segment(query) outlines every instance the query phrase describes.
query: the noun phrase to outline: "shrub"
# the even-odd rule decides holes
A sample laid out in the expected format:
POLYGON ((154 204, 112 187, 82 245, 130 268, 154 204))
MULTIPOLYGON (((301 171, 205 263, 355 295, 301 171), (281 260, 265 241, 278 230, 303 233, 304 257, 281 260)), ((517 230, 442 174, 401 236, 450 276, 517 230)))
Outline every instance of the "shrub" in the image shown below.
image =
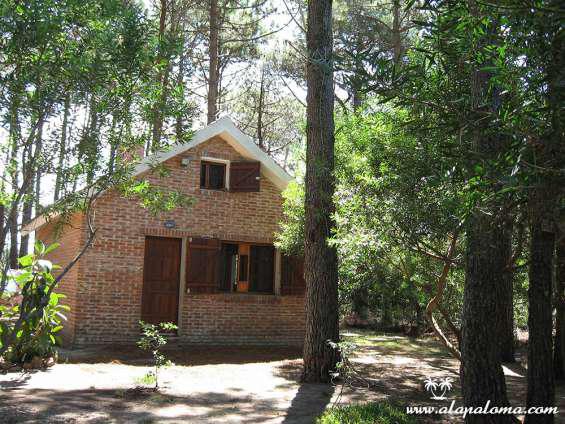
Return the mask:
POLYGON ((60 344, 60 338, 57 333, 63 328, 62 323, 66 318, 63 313, 69 310, 69 306, 61 305, 60 300, 66 296, 53 292, 56 281, 51 271, 57 267, 43 257, 58 246, 56 244, 48 247, 37 241, 33 253, 19 258, 20 269, 11 271, 10 280, 17 288, 16 293, 11 294, 20 302, 5 302, 0 305, 0 346, 3 352, 3 356, 8 362, 19 363, 30 362, 34 357, 47 358, 56 356, 55 347, 60 344))
POLYGON ((169 322, 156 325, 147 323, 140 321, 139 323, 141 327, 142 335, 137 343, 137 344, 142 350, 151 351, 154 370, 149 372, 139 380, 144 384, 153 384, 156 391, 159 387, 158 382, 159 370, 163 367, 172 365, 172 362, 165 357, 161 352, 161 348, 166 345, 168 340, 164 332, 172 331, 178 328, 175 324, 169 322))
POLYGON ((408 415, 399 408, 385 402, 380 403, 374 403, 356 404, 340 407, 335 407, 327 410, 316 420, 316 424, 412 424, 416 422, 414 418, 408 415))

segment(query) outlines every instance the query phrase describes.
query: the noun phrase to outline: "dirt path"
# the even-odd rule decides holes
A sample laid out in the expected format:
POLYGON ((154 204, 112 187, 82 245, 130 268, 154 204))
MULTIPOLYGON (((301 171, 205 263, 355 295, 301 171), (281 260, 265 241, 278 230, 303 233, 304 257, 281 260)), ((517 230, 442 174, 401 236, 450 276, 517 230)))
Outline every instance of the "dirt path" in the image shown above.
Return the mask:
MULTIPOLYGON (((159 394, 128 392, 148 370, 147 359, 133 347, 100 351, 84 350, 65 353, 68 363, 61 363, 46 371, 0 375, 0 423, 174 423, 179 422, 202 423, 277 423, 294 424, 309 423, 338 397, 339 389, 325 385, 300 384, 298 380, 300 369, 300 353, 292 350, 225 348, 176 349, 169 353, 176 365, 163 371, 160 379, 162 388, 159 394)), ((405 405, 436 405, 459 397, 457 362, 448 357, 434 340, 414 340, 400 336, 347 332, 344 336, 359 345, 354 365, 372 378, 375 389, 343 390, 342 402, 385 399, 405 405), (432 401, 423 384, 425 377, 439 378, 452 377, 454 385, 446 401, 432 401)), ((506 370, 513 405, 523 405, 525 398, 523 370, 516 366, 515 372, 506 370)), ((453 417, 422 417, 421 422, 459 422, 453 417)), ((565 412, 565 401, 561 387, 557 394, 565 412)))

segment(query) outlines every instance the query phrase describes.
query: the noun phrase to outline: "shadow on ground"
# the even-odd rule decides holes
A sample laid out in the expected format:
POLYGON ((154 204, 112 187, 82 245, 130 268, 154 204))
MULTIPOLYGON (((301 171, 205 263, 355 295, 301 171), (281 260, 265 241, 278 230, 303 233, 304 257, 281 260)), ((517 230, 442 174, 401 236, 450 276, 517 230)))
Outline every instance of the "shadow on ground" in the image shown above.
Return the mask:
MULTIPOLYGON (((267 347, 231 346, 184 346, 171 344, 163 350, 167 357, 177 365, 186 366, 212 365, 219 364, 239 364, 269 362, 301 358, 302 352, 299 348, 267 347)), ((150 365, 152 356, 147 352, 142 351, 135 345, 106 345, 77 349, 61 349, 59 355, 59 363, 109 363, 131 365, 150 365)))
MULTIPOLYGON (((309 424, 340 397, 343 403, 387 400, 402 407, 407 405, 444 406, 454 400, 460 406, 461 400, 458 371, 459 363, 448 355, 434 339, 412 339, 402 336, 353 333, 347 338, 360 342, 353 359, 353 363, 362 376, 370 380, 370 386, 354 388, 300 383, 301 352, 295 349, 236 347, 187 347, 171 346, 166 353, 177 365, 164 373, 165 387, 161 393, 143 393, 133 396, 128 389, 134 387, 133 376, 148 369, 149 357, 134 346, 109 346, 61 352, 61 362, 70 364, 57 365, 48 371, 0 376, 0 421, 8 423, 105 423, 109 422, 158 423, 188 422, 193 423, 233 422, 260 423, 309 424), (450 379, 454 387, 449 392, 447 401, 432 401, 423 384, 427 377, 450 379)), ((517 363, 504 366, 511 404, 524 407, 526 395, 525 355, 521 351, 517 363)), ((430 423, 460 423, 460 417, 420 416, 417 422, 430 423)), ((557 405, 565 411, 565 385, 559 382, 556 392, 557 405)), ((564 422, 559 415, 555 422, 564 422)))
POLYGON ((228 418, 235 414, 245 416, 245 423, 265 423, 265 414, 271 414, 276 406, 271 402, 261 399, 255 399, 247 397, 239 398, 220 393, 213 392, 200 394, 196 396, 178 396, 155 393, 134 400, 127 397, 126 391, 118 389, 100 390, 88 390, 57 391, 51 390, 27 390, 28 398, 25 408, 18 408, 18 405, 3 405, 0 399, 0 414, 3 423, 38 422, 36 423, 65 422, 66 417, 71 422, 117 422, 158 423, 171 421, 178 422, 208 422, 228 418))

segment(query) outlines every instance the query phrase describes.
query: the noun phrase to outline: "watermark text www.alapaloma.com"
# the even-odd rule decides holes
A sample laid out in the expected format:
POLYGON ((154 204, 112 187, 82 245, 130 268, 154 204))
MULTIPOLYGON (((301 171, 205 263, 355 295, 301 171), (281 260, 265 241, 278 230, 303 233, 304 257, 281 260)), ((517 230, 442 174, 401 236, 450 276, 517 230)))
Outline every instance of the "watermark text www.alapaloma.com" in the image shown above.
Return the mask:
MULTIPOLYGON (((456 406, 454 399, 449 406, 406 406, 406 412, 410 415, 428 415, 432 414, 451 415, 460 415, 464 417, 468 415, 481 415, 485 414, 498 415, 502 414, 515 415, 533 415, 554 414, 558 413, 558 407, 533 407, 491 406, 491 401, 487 401, 484 406, 474 406, 470 407, 456 406)), ((424 383, 424 388, 432 394, 431 399, 436 400, 447 400, 447 394, 453 387, 452 382, 453 380, 449 377, 438 379, 427 377, 424 383)))
POLYGON ((558 414, 558 407, 515 407, 509 406, 505 407, 491 406, 491 402, 487 401, 484 406, 468 407, 460 406, 456 406, 454 399, 449 406, 406 406, 406 413, 410 415, 427 415, 431 414, 452 415, 460 415, 464 417, 468 415, 480 415, 485 414, 498 415, 502 414, 517 415, 525 415, 558 414))

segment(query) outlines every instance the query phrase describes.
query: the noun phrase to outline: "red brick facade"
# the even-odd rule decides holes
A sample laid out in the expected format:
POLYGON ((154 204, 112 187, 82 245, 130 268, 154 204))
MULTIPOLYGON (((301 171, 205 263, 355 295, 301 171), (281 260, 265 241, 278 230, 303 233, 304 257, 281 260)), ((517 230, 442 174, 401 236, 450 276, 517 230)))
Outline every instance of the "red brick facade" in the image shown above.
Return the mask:
MULTIPOLYGON (((200 189, 200 164, 203 157, 235 161, 244 159, 229 144, 219 137, 215 137, 190 150, 166 161, 165 165, 171 173, 163 179, 149 173, 143 176, 152 183, 166 189, 180 190, 195 199, 194 205, 154 216, 140 206, 138 200, 124 198, 114 192, 108 192, 96 201, 94 226, 98 231, 94 243, 63 283, 59 291, 67 294, 71 312, 64 333, 65 343, 75 345, 129 342, 138 339, 143 281, 144 249, 145 237, 151 235, 182 238, 185 245, 188 237, 214 237, 226 241, 271 243, 282 215, 282 197, 279 189, 262 175, 260 182, 260 191, 239 193, 200 189), (175 229, 165 229, 164 220, 175 220, 175 229), (181 158, 191 159, 187 167, 181 166, 181 158)), ((303 296, 281 296, 276 286, 274 296, 246 293, 190 294, 186 292, 181 274, 179 309, 179 339, 188 343, 301 345, 304 328, 304 309, 303 296)), ((72 226, 66 229, 60 239, 61 247, 54 252, 52 258, 57 263, 66 264, 83 244, 85 235, 83 218, 77 215, 72 226)), ((53 239, 53 223, 38 229, 37 238, 49 241, 53 239)))

